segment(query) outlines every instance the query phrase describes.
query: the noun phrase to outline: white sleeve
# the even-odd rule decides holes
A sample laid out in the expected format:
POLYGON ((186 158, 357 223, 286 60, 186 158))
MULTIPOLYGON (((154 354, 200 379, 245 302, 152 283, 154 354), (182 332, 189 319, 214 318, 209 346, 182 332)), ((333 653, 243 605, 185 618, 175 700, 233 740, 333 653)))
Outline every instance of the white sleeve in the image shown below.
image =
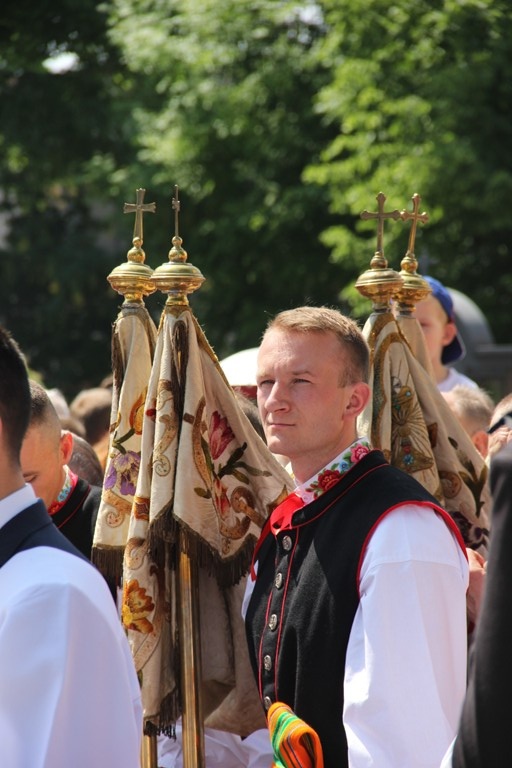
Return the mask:
POLYGON ((393 510, 376 528, 363 559, 360 588, 361 599, 349 639, 344 687, 344 721, 349 747, 349 765, 353 768, 396 768, 414 766, 418 768, 438 768, 455 734, 466 686, 466 592, 468 584, 468 567, 464 553, 440 516, 429 509, 408 505, 393 510))
POLYGON ((142 711, 136 675, 128 644, 112 603, 112 612, 97 607, 87 596, 70 585, 50 586, 41 585, 17 593, 15 600, 3 602, 0 612, 0 656, 2 663, 0 694, 0 749, 2 765, 38 768, 61 765, 82 768, 104 765, 121 765, 125 768, 138 768, 140 764, 140 742, 142 731, 142 711))

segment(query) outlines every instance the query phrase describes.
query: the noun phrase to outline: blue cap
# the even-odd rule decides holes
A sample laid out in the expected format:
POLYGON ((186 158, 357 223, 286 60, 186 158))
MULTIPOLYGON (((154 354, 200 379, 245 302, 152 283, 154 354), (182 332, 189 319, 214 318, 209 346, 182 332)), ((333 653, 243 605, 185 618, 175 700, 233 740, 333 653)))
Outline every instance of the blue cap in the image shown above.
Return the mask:
MULTIPOLYGON (((448 289, 438 280, 429 276, 423 276, 431 288, 432 295, 441 305, 449 321, 455 323, 455 317, 453 301, 448 289)), ((441 357, 441 362, 446 365, 450 364, 462 359, 466 353, 464 344, 458 332, 457 332, 450 344, 444 347, 441 357)))

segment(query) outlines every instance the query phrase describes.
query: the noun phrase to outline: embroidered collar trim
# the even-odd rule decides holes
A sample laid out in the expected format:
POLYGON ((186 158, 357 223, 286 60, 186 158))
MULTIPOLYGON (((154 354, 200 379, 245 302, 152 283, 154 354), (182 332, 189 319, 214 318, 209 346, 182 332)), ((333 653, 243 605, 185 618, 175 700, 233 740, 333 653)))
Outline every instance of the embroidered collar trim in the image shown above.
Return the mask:
POLYGON ((307 504, 321 496, 336 483, 356 464, 366 455, 371 451, 370 443, 365 438, 359 438, 354 442, 348 448, 337 456, 334 461, 304 483, 296 487, 294 492, 307 504))
POLYGON ((56 514, 64 505, 77 484, 78 478, 76 474, 71 471, 67 465, 64 466, 65 472, 65 478, 63 486, 56 500, 52 502, 48 510, 49 514, 52 516, 56 514))

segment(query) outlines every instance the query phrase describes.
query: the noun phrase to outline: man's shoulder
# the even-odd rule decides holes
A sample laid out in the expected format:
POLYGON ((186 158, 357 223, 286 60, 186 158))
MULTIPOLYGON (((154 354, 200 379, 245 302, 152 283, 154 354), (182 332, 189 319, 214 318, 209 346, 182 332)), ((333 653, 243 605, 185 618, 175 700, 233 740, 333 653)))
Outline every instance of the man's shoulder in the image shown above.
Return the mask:
POLYGON ((87 497, 96 498, 101 496, 102 488, 87 481, 80 477, 78 477, 77 482, 75 488, 76 493, 87 497))
POLYGON ((69 551, 45 545, 17 552, 0 570, 0 582, 9 585, 5 599, 31 599, 51 602, 72 601, 74 605, 90 603, 100 605, 104 603, 110 607, 112 597, 101 574, 88 560, 69 551))

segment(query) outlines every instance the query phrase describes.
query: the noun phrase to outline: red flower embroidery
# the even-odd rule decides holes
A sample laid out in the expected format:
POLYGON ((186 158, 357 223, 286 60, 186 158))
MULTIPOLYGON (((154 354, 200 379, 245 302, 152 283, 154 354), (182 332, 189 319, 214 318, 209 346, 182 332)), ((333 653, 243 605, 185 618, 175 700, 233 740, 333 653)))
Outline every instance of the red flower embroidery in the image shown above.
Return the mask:
POLYGON ((228 517, 230 509, 230 503, 227 494, 227 489, 219 479, 215 477, 213 484, 214 504, 221 520, 224 520, 228 517))
POLYGON ((210 419, 209 438, 210 448, 212 459, 217 459, 224 451, 228 445, 234 438, 234 434, 227 421, 226 417, 222 417, 218 411, 214 411, 210 419))
POLYGON ((342 475, 339 471, 334 470, 326 469, 318 475, 317 481, 318 487, 325 491, 326 491, 338 482, 342 475))
POLYGON ((351 462, 354 463, 358 461, 364 457, 364 456, 370 452, 370 450, 368 446, 360 444, 354 446, 351 450, 351 462))
POLYGON ((151 407, 147 409, 145 413, 148 418, 155 422, 156 420, 156 401, 154 400, 153 399, 151 407))

